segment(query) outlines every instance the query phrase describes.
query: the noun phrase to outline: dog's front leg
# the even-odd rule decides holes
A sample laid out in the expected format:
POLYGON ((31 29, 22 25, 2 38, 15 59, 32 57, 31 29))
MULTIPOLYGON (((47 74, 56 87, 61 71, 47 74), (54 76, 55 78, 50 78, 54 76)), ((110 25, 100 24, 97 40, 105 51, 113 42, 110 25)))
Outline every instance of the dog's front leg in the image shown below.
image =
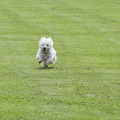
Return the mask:
POLYGON ((44 66, 47 67, 48 67, 49 63, 48 64, 47 60, 44 62, 44 66))
POLYGON ((41 63, 43 61, 43 57, 39 54, 41 54, 41 49, 39 49, 37 53, 36 58, 38 61, 38 63, 41 63))
POLYGON ((40 63, 44 60, 43 59, 41 56, 37 56, 38 63, 40 63))

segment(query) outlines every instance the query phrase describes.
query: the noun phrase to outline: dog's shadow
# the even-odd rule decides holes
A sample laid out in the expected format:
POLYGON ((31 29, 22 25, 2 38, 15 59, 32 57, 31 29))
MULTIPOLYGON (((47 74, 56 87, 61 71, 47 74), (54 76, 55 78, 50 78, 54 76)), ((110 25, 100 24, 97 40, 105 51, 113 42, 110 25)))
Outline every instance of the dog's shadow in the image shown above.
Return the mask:
POLYGON ((46 70, 55 69, 55 67, 40 67, 35 69, 39 70, 46 70))

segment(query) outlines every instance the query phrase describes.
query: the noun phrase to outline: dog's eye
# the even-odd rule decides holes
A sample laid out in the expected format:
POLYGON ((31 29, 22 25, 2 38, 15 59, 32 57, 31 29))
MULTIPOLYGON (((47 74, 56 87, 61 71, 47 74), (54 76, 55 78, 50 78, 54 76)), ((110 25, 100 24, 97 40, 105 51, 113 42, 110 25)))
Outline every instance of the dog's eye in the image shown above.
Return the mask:
POLYGON ((48 44, 47 46, 49 46, 48 44))
POLYGON ((44 46, 44 44, 41 45, 44 46))

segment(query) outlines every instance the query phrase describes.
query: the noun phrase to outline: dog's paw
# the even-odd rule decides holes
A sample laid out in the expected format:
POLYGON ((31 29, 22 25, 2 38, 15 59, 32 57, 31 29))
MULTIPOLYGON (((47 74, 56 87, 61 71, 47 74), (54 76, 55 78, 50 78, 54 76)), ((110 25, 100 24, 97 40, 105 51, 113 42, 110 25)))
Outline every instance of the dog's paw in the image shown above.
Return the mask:
POLYGON ((48 65, 45 65, 45 67, 48 67, 48 65))
POLYGON ((37 62, 39 63, 43 62, 41 61, 37 62))

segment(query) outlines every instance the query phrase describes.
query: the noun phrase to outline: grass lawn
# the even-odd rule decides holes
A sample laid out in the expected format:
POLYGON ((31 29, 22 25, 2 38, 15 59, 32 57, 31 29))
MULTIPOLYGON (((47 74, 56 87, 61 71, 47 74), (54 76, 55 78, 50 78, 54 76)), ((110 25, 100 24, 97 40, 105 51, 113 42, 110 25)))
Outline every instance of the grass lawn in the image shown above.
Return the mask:
POLYGON ((0 120, 77 120, 120 120, 120 1, 118 0, 42 0, 4 0, 0 2, 0 120), (36 59, 36 55, 38 50, 38 45, 39 39, 44 36, 53 38, 54 43, 54 47, 57 52, 57 56, 58 58, 56 64, 51 65, 47 68, 44 68, 42 63, 38 64, 36 59))

